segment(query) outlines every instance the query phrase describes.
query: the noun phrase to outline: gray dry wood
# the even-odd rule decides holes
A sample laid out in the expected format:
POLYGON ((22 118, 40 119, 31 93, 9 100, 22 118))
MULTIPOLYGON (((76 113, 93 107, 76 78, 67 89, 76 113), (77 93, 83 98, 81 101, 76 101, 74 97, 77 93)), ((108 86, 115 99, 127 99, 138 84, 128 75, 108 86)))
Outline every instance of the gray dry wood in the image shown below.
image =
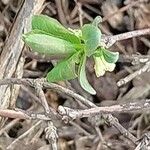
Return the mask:
MULTIPOLYGON (((22 52, 24 48, 24 44, 22 40, 22 33, 26 32, 31 29, 30 28, 31 18, 34 14, 38 13, 42 6, 45 0, 23 0, 22 4, 14 22, 9 36, 6 41, 0 57, 0 79, 9 78, 10 78, 15 74, 17 69, 17 65, 20 63, 20 59, 22 52)), ((11 87, 7 85, 5 85, 0 87, 0 107, 3 108, 7 108, 10 106, 11 102, 11 97, 15 97, 12 95, 11 87)), ((23 69, 23 64, 22 67, 20 70, 21 72, 23 69)), ((20 79, 22 76, 22 72, 20 75, 20 79)), ((1 123, 0 125, 1 127, 1 123)))

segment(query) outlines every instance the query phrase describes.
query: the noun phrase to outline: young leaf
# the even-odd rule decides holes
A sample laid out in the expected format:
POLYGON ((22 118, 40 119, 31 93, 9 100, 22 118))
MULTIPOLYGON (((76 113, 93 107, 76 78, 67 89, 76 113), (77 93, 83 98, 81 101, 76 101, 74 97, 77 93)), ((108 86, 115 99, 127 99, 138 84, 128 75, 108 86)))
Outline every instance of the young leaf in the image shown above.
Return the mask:
POLYGON ((101 57, 103 54, 101 47, 97 49, 96 49, 93 55, 93 56, 97 57, 101 57))
POLYGON ((100 44, 101 36, 101 31, 97 28, 99 27, 94 27, 96 26, 89 24, 87 24, 83 26, 81 30, 82 30, 82 33, 83 39, 85 43, 85 45, 87 56, 91 56, 100 44))
POLYGON ((74 45, 71 43, 62 39, 61 39, 47 35, 43 34, 38 34, 30 33, 32 34, 27 34, 23 36, 23 39, 25 42, 33 51, 38 52, 42 54, 46 54, 52 56, 57 56, 61 55, 65 56, 69 56, 76 52, 74 45))
POLYGON ((102 17, 100 16, 98 16, 93 20, 92 25, 93 25, 97 27, 98 27, 98 25, 101 21, 102 23, 102 17))
POLYGON ((86 91, 93 95, 97 94, 96 93, 96 92, 93 88, 89 83, 87 79, 85 69, 86 61, 86 57, 87 56, 83 55, 82 61, 81 61, 79 69, 79 81, 82 88, 86 91))
POLYGON ((104 75, 106 71, 108 71, 112 72, 115 68, 116 65, 113 63, 109 63, 104 59, 103 55, 100 57, 96 57, 94 56, 95 65, 94 66, 95 73, 97 77, 103 76, 104 75))
POLYGON ((109 63, 116 63, 119 58, 119 53, 117 52, 112 52, 105 49, 103 49, 102 52, 105 60, 109 63))
POLYGON ((76 36, 70 31, 64 27, 56 20, 52 18, 45 15, 35 15, 34 17, 33 15, 32 22, 32 28, 33 30, 36 29, 43 31, 47 34, 49 34, 59 38, 63 39, 72 43, 74 43, 79 44, 80 42, 79 38, 76 36))
POLYGON ((26 38, 32 34, 45 34, 45 35, 47 34, 43 31, 36 29, 35 30, 31 30, 30 32, 23 34, 22 33, 22 38, 25 43, 26 41, 25 42, 26 38))
POLYGON ((109 63, 116 63, 119 58, 119 53, 117 52, 112 52, 104 48, 101 47, 97 49, 93 55, 96 57, 101 57, 103 54, 104 59, 109 63))
POLYGON ((48 82, 55 82, 64 80, 68 80, 76 78, 77 76, 75 68, 76 63, 78 63, 79 55, 79 53, 75 53, 74 55, 67 59, 60 62, 47 74, 47 78, 48 82))

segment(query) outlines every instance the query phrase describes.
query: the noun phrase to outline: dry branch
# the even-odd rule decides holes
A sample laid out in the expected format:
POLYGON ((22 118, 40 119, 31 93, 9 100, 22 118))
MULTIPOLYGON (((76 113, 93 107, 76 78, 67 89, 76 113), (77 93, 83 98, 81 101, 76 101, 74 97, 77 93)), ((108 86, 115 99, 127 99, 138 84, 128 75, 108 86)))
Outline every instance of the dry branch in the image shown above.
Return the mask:
MULTIPOLYGON (((96 108, 97 108, 97 106, 88 100, 72 91, 69 89, 63 87, 59 85, 52 83, 45 82, 44 80, 38 79, 40 80, 36 79, 17 79, 14 78, 10 79, 6 79, 0 80, 0 85, 13 84, 22 84, 29 85, 33 87, 34 87, 35 83, 36 82, 40 83, 41 80, 41 86, 44 88, 48 89, 52 89, 66 94, 71 97, 76 99, 77 100, 78 100, 84 104, 88 107, 91 108, 91 107, 96 108)), ((108 122, 115 127, 124 135, 128 138, 134 143, 136 143, 137 139, 136 137, 135 137, 119 123, 117 118, 114 117, 110 114, 106 114, 102 116, 106 119, 107 123, 108 122)))
POLYGON ((97 115, 103 113, 128 113, 130 112, 141 111, 139 112, 147 110, 150 108, 150 99, 146 99, 144 100, 139 100, 135 102, 123 104, 110 106, 103 107, 89 108, 91 109, 78 110, 72 109, 67 107, 59 106, 58 111, 60 114, 66 116, 66 115, 73 119, 81 118, 85 117, 89 117, 97 115))
MULTIPOLYGON (((16 71, 18 63, 19 64, 20 64, 20 60, 21 54, 24 48, 24 44, 22 40, 22 33, 30 30, 31 18, 35 13, 37 13, 42 6, 45 0, 32 0, 34 1, 28 0, 24 0, 16 17, 16 19, 11 30, 10 35, 6 41, 0 57, 0 71, 1 71, 0 75, 0 79, 9 78, 11 78, 16 71)), ((0 104, 1 108, 7 108, 12 104, 13 106, 14 102, 15 104, 14 99, 12 103, 10 97, 16 97, 17 94, 19 89, 18 86, 12 93, 10 86, 6 85, 8 86, 1 86, 0 89, 0 104)), ((20 71, 24 70, 23 69, 23 64, 21 69, 20 67, 20 71)), ((0 123, 0 127, 2 123, 2 121, 1 120, 0 123)), ((22 76, 22 74, 20 74, 20 79, 22 76)))
MULTIPOLYGON (((102 115, 105 120, 110 124, 115 127, 124 135, 128 138, 134 143, 137 144, 137 138, 133 135, 120 124, 117 119, 110 114, 117 113, 137 111, 142 111, 150 107, 150 100, 146 99, 141 101, 119 105, 115 105, 106 107, 98 107, 93 103, 87 99, 72 91, 59 85, 51 83, 47 83, 45 80, 39 79, 17 79, 22 78, 23 70, 23 66, 24 62, 22 63, 20 58, 22 52, 24 48, 24 43, 22 43, 21 38, 22 32, 30 29, 30 25, 31 17, 36 11, 40 9, 44 1, 45 0, 35 0, 31 1, 27 0, 24 0, 13 27, 11 33, 6 42, 0 58, 0 68, 1 72, 0 77, 0 92, 1 90, 0 99, 1 106, 0 111, 0 116, 13 118, 26 119, 37 119, 42 120, 37 123, 37 127, 43 120, 48 122, 48 126, 46 129, 46 137, 52 144, 53 149, 56 150, 57 148, 57 137, 56 128, 52 122, 54 118, 59 117, 64 117, 73 119, 86 117, 97 116, 102 115), (38 114, 26 111, 20 110, 14 110, 6 109, 10 106, 14 106, 16 98, 18 94, 19 88, 16 88, 16 84, 22 85, 27 85, 32 86, 35 90, 39 98, 37 101, 43 106, 45 110, 45 114, 38 114), (59 114, 49 106, 46 100, 43 89, 52 89, 67 95, 73 98, 81 103, 85 106, 86 110, 75 110, 67 107, 59 106, 58 110, 59 114), (14 90, 12 91, 9 86, 12 86, 14 90), (17 78, 11 78, 13 74, 17 78), (10 100, 10 96, 14 100, 10 100)), ((103 35, 101 40, 105 43, 108 48, 114 44, 115 42, 143 35, 150 34, 150 28, 146 29, 138 30, 117 35, 109 36, 103 35)), ((118 85, 122 85, 128 82, 138 75, 145 71, 149 71, 149 58, 146 58, 143 67, 139 70, 135 72, 123 79, 118 82, 118 85)), ((66 19, 63 12, 60 0, 55 0, 56 5, 58 9, 58 15, 62 23, 66 25, 66 19)), ((105 21, 117 13, 122 12, 140 2, 135 1, 115 12, 109 16, 104 17, 102 21, 105 21)), ((13 147, 15 143, 16 143, 30 133, 31 130, 34 130, 34 126, 14 141, 8 148, 13 147)), ((78 3, 80 18, 79 20, 82 25, 82 13, 83 13, 83 17, 92 19, 85 13, 87 12, 83 12, 79 1, 78 3)), ((143 61, 141 58, 140 64, 143 61)), ((55 57, 51 59, 56 59, 55 57)), ((28 53, 28 55, 32 55, 28 53)), ((34 55, 31 57, 35 57, 34 55)))
POLYGON ((32 112, 20 110, 19 109, 15 110, 5 109, 0 109, 0 116, 3 117, 13 118, 26 119, 32 119, 47 120, 51 120, 51 118, 50 118, 44 114, 37 114, 36 112, 36 114, 32 112))
POLYGON ((143 67, 136 71, 124 78, 118 81, 117 84, 119 87, 127 83, 137 76, 145 72, 149 72, 150 70, 150 61, 146 62, 146 63, 143 67))
POLYGON ((136 30, 120 34, 116 35, 106 36, 106 35, 102 37, 102 42, 104 42, 108 48, 112 46, 114 44, 119 41, 124 40, 131 38, 140 36, 150 34, 150 28, 145 29, 137 30, 136 30))

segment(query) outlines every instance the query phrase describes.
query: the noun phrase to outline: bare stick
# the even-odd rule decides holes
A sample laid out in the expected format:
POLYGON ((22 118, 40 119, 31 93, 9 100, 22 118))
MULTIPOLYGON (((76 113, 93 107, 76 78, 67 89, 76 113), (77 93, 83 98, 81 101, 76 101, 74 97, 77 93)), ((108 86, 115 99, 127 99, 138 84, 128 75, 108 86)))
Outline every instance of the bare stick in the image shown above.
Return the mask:
MULTIPOLYGON (((59 85, 52 83, 42 82, 43 89, 44 88, 48 88, 67 94, 69 96, 70 96, 78 100, 87 106, 91 108, 91 107, 95 107, 96 108, 97 106, 88 100, 72 91, 59 85)), ((135 137, 119 123, 117 118, 114 117, 110 114, 105 114, 107 115, 103 115, 103 116, 108 122, 119 130, 119 131, 133 142, 136 143, 137 139, 136 137, 135 137)), ((14 83, 12 84, 24 84, 29 85, 34 87, 34 82, 37 82, 33 79, 17 79, 13 78, 11 79, 6 79, 0 80, 0 85, 10 84, 14 83)))
MULTIPOLYGON (((72 91, 57 84, 52 83, 42 82, 43 86, 42 84, 43 88, 47 88, 48 90, 48 88, 53 89, 57 91, 57 90, 63 93, 67 94, 67 95, 79 100, 84 104, 89 107, 94 107, 95 105, 91 102, 87 100, 83 97, 78 94, 76 94, 76 93, 72 91)), ((32 87, 36 86, 35 85, 35 82, 39 80, 37 78, 36 81, 33 79, 28 79, 30 78, 22 79, 12 78, 10 79, 6 79, 0 80, 0 85, 15 84, 19 84, 28 85, 32 87)))
POLYGON ((95 115, 103 113, 124 113, 138 111, 142 111, 146 110, 150 108, 150 99, 144 99, 146 100, 142 100, 130 103, 123 104, 110 106, 102 107, 91 108, 89 109, 79 110, 71 109, 67 107, 60 106, 59 105, 58 110, 61 115, 66 115, 73 119, 87 117, 95 116, 95 115))
POLYGON ((116 35, 108 36, 103 36, 102 39, 103 42, 107 44, 106 45, 108 48, 112 46, 114 43, 115 45, 115 42, 128 39, 131 38, 144 35, 150 34, 150 28, 148 28, 146 29, 137 30, 133 31, 124 33, 116 35))
POLYGON ((145 72, 148 72, 150 68, 150 61, 148 61, 142 68, 138 70, 124 78, 118 81, 117 84, 119 87, 127 83, 137 76, 145 72))
MULTIPOLYGON (((67 95, 72 97, 78 100, 84 104, 89 107, 97 107, 97 106, 88 100, 72 91, 59 85, 53 83, 49 83, 45 82, 43 83, 43 87, 53 89, 57 91, 63 92, 63 93, 67 94, 67 95)), ((104 117, 108 122, 119 130, 119 131, 133 142, 136 143, 137 139, 136 137, 135 137, 127 130, 119 123, 117 118, 114 117, 110 114, 106 114, 104 117)))
POLYGON ((22 112, 12 110, 6 109, 0 109, 0 116, 12 118, 16 118, 25 119, 30 119, 30 117, 24 113, 22 112))
POLYGON ((119 60, 117 61, 122 62, 129 62, 133 64, 134 65, 144 64, 149 61, 150 61, 150 55, 140 55, 135 54, 131 55, 121 55, 119 56, 119 60))
MULTIPOLYGON (((19 10, 16 17, 15 18, 17 19, 14 19, 14 23, 11 29, 10 34, 6 41, 5 42, 5 46, 4 46, 0 56, 0 79, 13 77, 12 76, 15 74, 17 68, 16 67, 19 62, 21 54, 24 49, 24 44, 22 40, 22 33, 27 31, 30 30, 31 20, 32 15, 37 14, 37 13, 42 6, 45 0, 23 0, 19 10)), ((11 96, 15 98, 18 92, 19 88, 13 93, 10 88, 11 87, 5 86, 1 87, 0 88, 1 93, 0 96, 0 104, 1 108, 7 108, 16 102, 14 100, 10 98, 11 96)), ((0 121, 0 126, 4 123, 2 122, 4 121, 0 121)), ((18 76, 21 78, 22 77, 22 73, 18 76)), ((21 67, 24 65, 20 65, 21 67)), ((23 68, 19 69, 22 70, 22 69, 23 68)))
POLYGON ((42 106, 43 105, 46 112, 48 115, 50 112, 49 105, 48 104, 43 91, 42 88, 41 84, 37 81, 36 83, 35 81, 35 89, 36 93, 40 99, 41 101, 42 106))
MULTIPOLYGON (((56 129, 57 131, 57 129, 54 125, 52 121, 53 120, 49 120, 47 124, 48 124, 48 126, 45 130, 46 134, 46 140, 47 138, 52 147, 52 150, 57 150, 57 139, 58 137, 56 129)), ((36 92, 41 100, 41 102, 43 105, 47 114, 47 115, 51 116, 55 114, 57 114, 51 109, 50 108, 45 97, 44 93, 42 89, 42 85, 44 84, 41 84, 45 81, 41 80, 35 80, 35 84, 36 92)))
POLYGON ((5 117, 11 118, 26 119, 36 119, 45 120, 49 120, 51 119, 43 114, 36 114, 34 113, 21 110, 17 109, 19 110, 2 109, 0 109, 0 116, 5 117))
POLYGON ((58 10, 58 12, 57 10, 59 18, 60 22, 64 25, 67 25, 66 17, 62 8, 62 1, 58 0, 55 0, 56 6, 58 10))

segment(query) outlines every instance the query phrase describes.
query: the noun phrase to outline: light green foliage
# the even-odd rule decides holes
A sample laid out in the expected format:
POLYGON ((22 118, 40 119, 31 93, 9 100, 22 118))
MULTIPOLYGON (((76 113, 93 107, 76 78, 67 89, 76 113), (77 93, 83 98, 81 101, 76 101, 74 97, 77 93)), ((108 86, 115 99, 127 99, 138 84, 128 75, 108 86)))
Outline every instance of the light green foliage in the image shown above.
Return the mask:
POLYGON ((47 16, 43 15, 35 15, 32 20, 32 28, 31 32, 25 34, 23 37, 24 42, 34 51, 39 53, 44 54, 51 56, 65 56, 65 59, 58 62, 56 66, 48 73, 46 78, 48 82, 55 82, 63 80, 69 80, 78 77, 80 84, 83 89, 91 94, 96 94, 96 91, 91 86, 88 81, 86 75, 86 62, 87 58, 91 56, 94 58, 95 64, 94 68, 97 77, 104 75, 105 71, 113 71, 115 67, 115 64, 119 56, 118 52, 111 52, 101 46, 101 32, 98 27, 101 20, 100 16, 96 17, 92 24, 86 24, 79 30, 67 29, 63 26, 56 20, 47 16))
POLYGON ((24 36, 24 40, 28 46, 32 48, 32 50, 38 52, 42 54, 47 54, 52 56, 55 55, 55 56, 58 55, 63 55, 65 56, 70 55, 76 52, 76 50, 74 44, 71 43, 62 39, 61 39, 51 36, 44 34, 39 34, 34 33, 24 36))
POLYGON ((116 61, 117 61, 119 57, 119 53, 117 52, 111 52, 102 47, 98 48, 95 52, 93 56, 94 57, 95 65, 94 67, 95 71, 97 77, 103 76, 104 75, 106 71, 110 71, 110 72, 114 70, 116 61))
POLYGON ((65 60, 59 62, 47 75, 47 80, 50 82, 55 82, 63 80, 68 80, 73 79, 77 77, 76 69, 74 68, 76 68, 75 65, 79 63, 79 53, 76 53, 70 57, 65 59, 65 60))
POLYGON ((95 51, 99 45, 100 47, 101 34, 100 29, 99 31, 98 27, 95 26, 90 24, 85 24, 82 28, 82 35, 85 43, 86 53, 87 51, 87 56, 90 56, 94 53, 94 49, 95 51))
POLYGON ((97 27, 98 27, 99 23, 103 21, 102 20, 101 16, 97 16, 93 21, 92 24, 93 25, 97 27))
POLYGON ((82 88, 87 91, 91 94, 95 95, 96 93, 96 91, 92 88, 87 79, 85 70, 86 62, 86 55, 84 56, 83 57, 80 63, 79 72, 79 81, 82 88))
POLYGON ((103 55, 105 59, 108 63, 116 63, 119 57, 119 53, 117 52, 111 52, 106 49, 102 49, 101 51, 103 52, 103 55))
POLYGON ((64 27, 56 20, 47 16, 43 15, 35 15, 32 19, 32 28, 33 30, 37 29, 45 32, 46 33, 59 38, 63 39, 67 41, 69 41, 75 44, 79 44, 80 42, 79 38, 74 34, 70 31, 64 27))

